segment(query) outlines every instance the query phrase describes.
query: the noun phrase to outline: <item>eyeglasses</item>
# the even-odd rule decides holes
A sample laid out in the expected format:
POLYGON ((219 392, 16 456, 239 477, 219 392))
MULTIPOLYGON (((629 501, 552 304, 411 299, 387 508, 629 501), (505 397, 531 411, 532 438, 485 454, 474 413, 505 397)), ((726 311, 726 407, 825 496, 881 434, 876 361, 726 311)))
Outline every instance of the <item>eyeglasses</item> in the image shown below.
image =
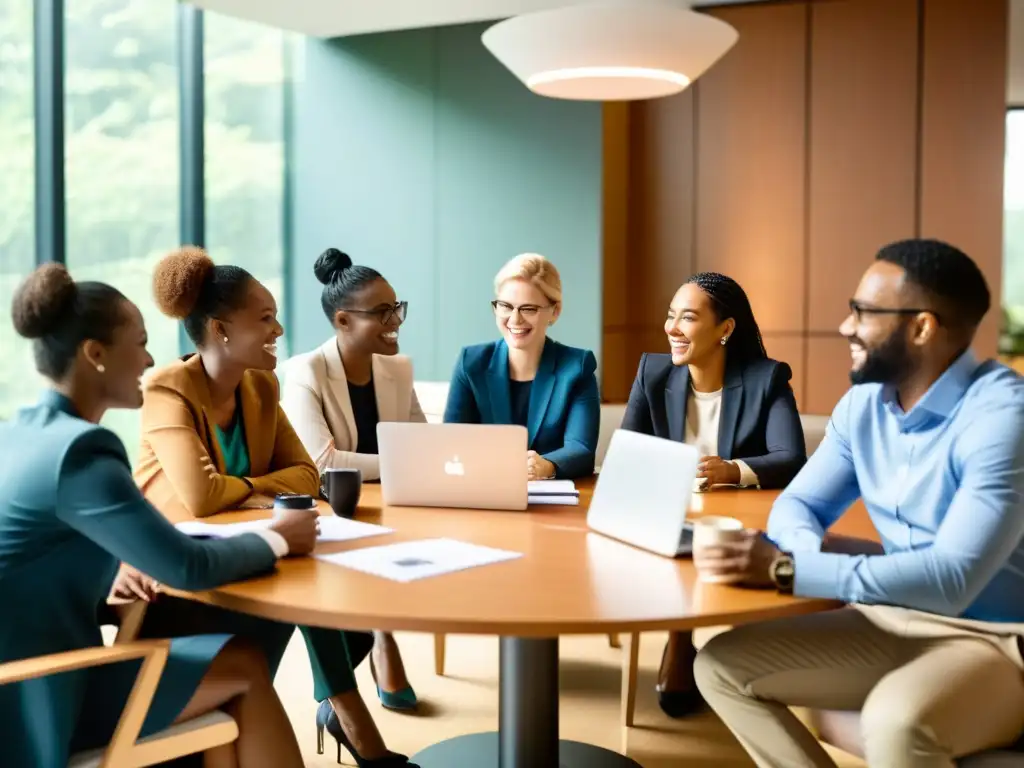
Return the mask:
POLYGON ((514 312, 518 311, 521 316, 525 318, 533 318, 543 309, 549 309, 552 305, 541 306, 532 304, 514 305, 498 300, 493 300, 491 303, 494 313, 500 318, 505 319, 511 317, 514 312))
POLYGON ((381 307, 370 310, 347 308, 342 308, 342 311, 368 315, 376 315, 381 325, 386 325, 390 323, 393 317, 397 317, 399 324, 405 321, 407 315, 408 301, 400 301, 391 306, 381 307))
POLYGON ((862 315, 892 315, 911 316, 923 313, 928 313, 933 315, 937 322, 941 322, 940 316, 932 310, 923 308, 884 308, 867 305, 855 299, 849 299, 849 309, 859 323, 862 319, 862 315))

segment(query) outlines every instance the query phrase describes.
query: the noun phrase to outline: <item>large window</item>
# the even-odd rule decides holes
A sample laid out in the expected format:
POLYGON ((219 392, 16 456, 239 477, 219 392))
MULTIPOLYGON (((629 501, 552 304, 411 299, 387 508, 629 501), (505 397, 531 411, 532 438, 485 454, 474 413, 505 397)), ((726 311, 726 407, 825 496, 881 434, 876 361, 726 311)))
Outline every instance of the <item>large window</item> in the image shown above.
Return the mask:
POLYGON ((33 4, 24 0, 0 0, 0 139, 0 348, 2 355, 0 366, 0 420, 9 418, 17 408, 34 400, 40 384, 33 367, 30 344, 15 334, 8 317, 12 296, 18 284, 34 267, 34 175, 33 70, 32 51, 33 29, 33 4))
POLYGON ((205 13, 205 134, 206 242, 216 263, 244 266, 271 290, 277 300, 280 318, 284 323, 284 165, 285 161, 284 124, 285 33, 279 30, 213 13, 205 13))
MULTIPOLYGON (((67 264, 77 280, 93 279, 113 284, 140 307, 147 326, 150 350, 158 366, 176 358, 179 348, 177 324, 159 314, 152 297, 152 271, 156 261, 179 242, 179 105, 176 36, 176 0, 66 0, 66 136, 67 264)), ((138 412, 116 411, 109 414, 105 423, 119 433, 131 457, 135 455, 140 443, 138 412)))
POLYGON ((1010 110, 1007 116, 1004 210, 1004 259, 1002 304, 1004 313, 1003 333, 1000 344, 1000 351, 1007 356, 1024 356, 1024 110, 1010 110))

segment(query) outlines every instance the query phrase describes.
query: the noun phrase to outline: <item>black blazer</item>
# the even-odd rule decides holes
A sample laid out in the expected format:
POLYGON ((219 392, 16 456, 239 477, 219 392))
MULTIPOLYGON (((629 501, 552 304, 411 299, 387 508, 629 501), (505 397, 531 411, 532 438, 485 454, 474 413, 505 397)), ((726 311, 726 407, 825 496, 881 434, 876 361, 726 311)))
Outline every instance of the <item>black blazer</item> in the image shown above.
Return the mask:
MULTIPOLYGON (((764 358, 742 365, 727 366, 724 385, 719 426, 718 449, 720 457, 727 460, 741 459, 755 472, 761 488, 783 488, 792 480, 807 461, 804 436, 794 396, 789 383, 793 373, 787 364, 764 358)), ((673 366, 670 354, 643 354, 632 388, 621 428, 682 442, 685 434, 686 407, 690 387, 688 366, 673 366)))

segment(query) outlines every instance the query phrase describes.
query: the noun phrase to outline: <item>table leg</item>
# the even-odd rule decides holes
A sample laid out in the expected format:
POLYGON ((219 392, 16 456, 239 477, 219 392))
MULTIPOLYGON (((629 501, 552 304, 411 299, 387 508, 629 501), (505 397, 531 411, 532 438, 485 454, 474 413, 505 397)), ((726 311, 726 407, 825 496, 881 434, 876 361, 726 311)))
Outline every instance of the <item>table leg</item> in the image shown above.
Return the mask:
POLYGON ((499 731, 461 736, 428 747, 410 758, 422 768, 451 768, 455 766, 472 766, 476 768, 640 768, 636 762, 615 752, 583 743, 558 739, 558 639, 501 637, 500 653, 499 731))

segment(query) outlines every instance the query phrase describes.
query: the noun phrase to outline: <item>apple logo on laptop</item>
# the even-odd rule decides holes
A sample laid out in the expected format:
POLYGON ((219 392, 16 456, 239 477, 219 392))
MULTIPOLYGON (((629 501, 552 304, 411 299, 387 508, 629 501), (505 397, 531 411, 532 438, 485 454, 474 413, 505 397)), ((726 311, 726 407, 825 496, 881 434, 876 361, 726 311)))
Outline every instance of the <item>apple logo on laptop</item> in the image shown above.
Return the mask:
POLYGON ((447 475, 454 476, 464 476, 464 466, 456 454, 451 461, 447 461, 444 466, 444 470, 447 475))

